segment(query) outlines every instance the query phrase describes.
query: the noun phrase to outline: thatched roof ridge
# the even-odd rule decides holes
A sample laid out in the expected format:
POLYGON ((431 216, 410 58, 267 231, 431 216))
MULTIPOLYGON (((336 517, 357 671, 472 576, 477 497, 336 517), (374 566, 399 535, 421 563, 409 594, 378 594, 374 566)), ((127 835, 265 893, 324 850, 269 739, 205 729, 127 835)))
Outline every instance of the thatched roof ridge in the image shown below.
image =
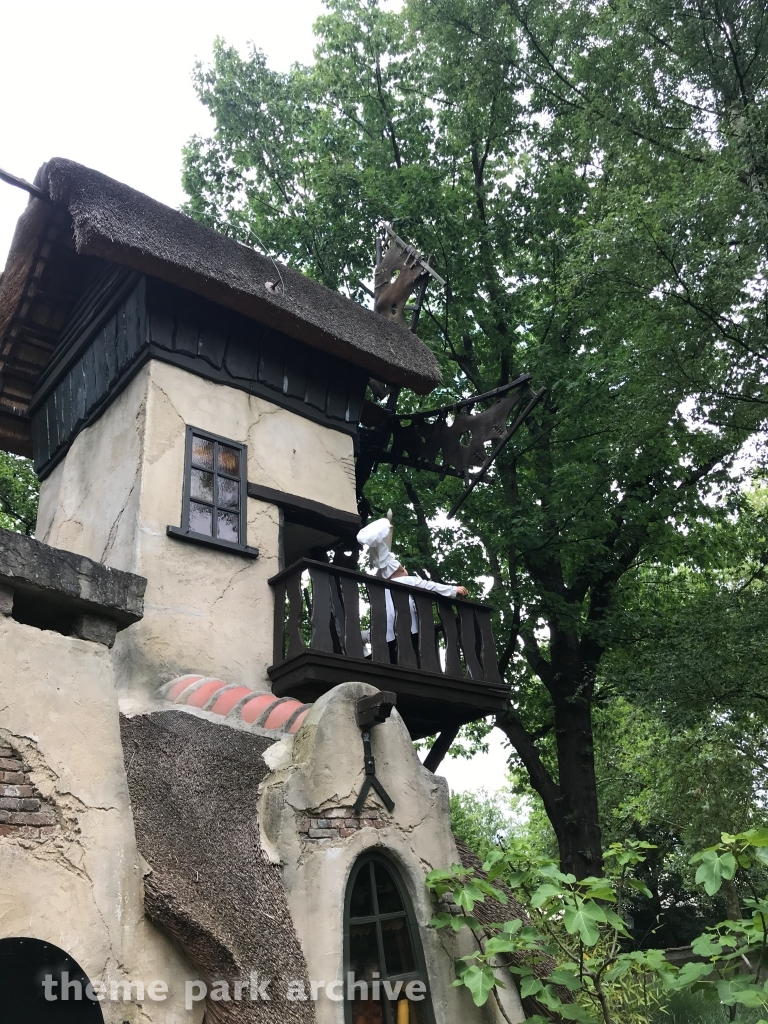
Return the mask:
POLYGON ((257 252, 122 183, 71 160, 54 158, 41 168, 34 182, 49 194, 54 204, 69 210, 77 252, 97 256, 168 281, 273 326, 298 339, 361 366, 380 379, 426 394, 440 382, 440 371, 433 353, 417 338, 401 326, 365 308, 291 268, 257 252), (266 284, 278 281, 278 271, 285 286, 274 292, 266 284))

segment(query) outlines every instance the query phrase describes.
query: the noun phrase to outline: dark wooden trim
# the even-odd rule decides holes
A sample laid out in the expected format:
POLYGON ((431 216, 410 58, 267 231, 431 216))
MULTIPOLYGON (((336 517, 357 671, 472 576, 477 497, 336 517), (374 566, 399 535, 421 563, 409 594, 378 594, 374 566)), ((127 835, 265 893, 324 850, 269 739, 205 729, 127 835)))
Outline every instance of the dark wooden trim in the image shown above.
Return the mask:
POLYGON ((169 525, 166 529, 167 535, 175 538, 241 555, 251 559, 259 557, 259 549, 240 545, 217 538, 186 531, 179 527, 169 525))
MULTIPOLYGON (((44 480, 66 456, 76 438, 83 430, 92 425, 130 384, 139 372, 150 359, 150 353, 146 350, 139 357, 137 361, 129 366, 120 376, 112 389, 104 394, 99 402, 80 424, 76 429, 48 461, 40 466, 35 466, 36 473, 40 481, 44 480)), ((36 446, 34 454, 36 461, 40 453, 36 446)))
MULTIPOLYGON (((188 424, 186 428, 185 441, 184 474, 182 502, 181 527, 167 526, 168 535, 239 553, 252 558, 258 557, 258 549, 247 547, 247 445, 234 440, 188 424), (240 504, 238 509, 239 521, 239 534, 242 539, 241 544, 193 532, 189 527, 193 439, 194 435, 240 451, 240 504)), ((216 520, 216 512, 220 506, 212 504, 212 531, 216 520)), ((218 473, 215 462, 212 472, 214 476, 218 473)))
MULTIPOLYGON (((302 558, 269 579, 268 583, 273 586, 293 573, 299 565, 308 569, 314 567, 319 568, 334 575, 350 577, 363 584, 376 583, 383 585, 396 585, 415 597, 419 595, 430 594, 430 592, 418 587, 400 583, 397 579, 386 579, 373 575, 366 574, 351 570, 339 565, 331 564, 310 559, 302 558)), ((492 610, 490 605, 464 598, 452 599, 458 604, 470 607, 480 608, 488 611, 492 610)))
POLYGON ((422 765, 428 770, 434 773, 448 752, 459 731, 460 726, 457 726, 445 729, 440 733, 430 749, 422 765))
POLYGON ((111 268, 111 274, 103 275, 94 284, 93 295, 86 294, 70 316, 71 328, 65 327, 51 360, 37 384, 29 405, 29 414, 34 413, 58 380, 70 369, 92 343, 95 336, 139 284, 141 278, 139 274, 121 267, 111 268), (91 308, 79 309, 85 300, 91 308))
MULTIPOLYGON (((31 400, 31 435, 36 471, 42 480, 66 454, 76 436, 95 421, 150 358, 181 368, 199 377, 263 398, 266 402, 348 435, 357 443, 359 411, 367 378, 360 370, 258 324, 247 321, 200 298, 125 269, 109 267, 90 279, 63 332, 62 339, 30 400, 25 392, 23 405, 31 400)), ((23 435, 13 446, 29 452, 23 435)), ((5 430, 9 440, 13 444, 13 432, 5 430)))
POLYGON ((254 483, 247 482, 247 496, 283 508, 287 521, 322 529, 332 533, 346 534, 359 531, 361 524, 360 516, 299 496, 254 483))

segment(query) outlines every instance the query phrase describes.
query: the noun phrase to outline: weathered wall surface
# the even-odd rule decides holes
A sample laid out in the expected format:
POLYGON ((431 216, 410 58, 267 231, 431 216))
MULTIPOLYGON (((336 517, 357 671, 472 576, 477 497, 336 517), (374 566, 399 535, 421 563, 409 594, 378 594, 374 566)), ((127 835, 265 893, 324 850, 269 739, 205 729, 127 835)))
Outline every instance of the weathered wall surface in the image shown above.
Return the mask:
MULTIPOLYGON (((376 796, 368 797, 359 828, 336 827, 335 823, 348 819, 364 778, 361 734, 355 723, 355 701, 377 691, 364 683, 349 683, 335 688, 315 703, 294 739, 281 740, 267 751, 264 758, 275 770, 262 785, 259 819, 264 849, 281 866, 292 917, 306 956, 310 978, 331 981, 343 977, 343 896, 354 861, 365 851, 376 847, 396 863, 408 888, 420 930, 429 977, 436 1024, 453 1024, 460 1020, 477 1024, 494 1024, 502 1018, 491 1001, 482 1010, 475 1007, 467 990, 452 988, 454 958, 469 952, 456 938, 426 927, 434 913, 423 881, 428 872, 460 861, 450 828, 448 790, 445 781, 421 767, 406 728, 397 712, 373 730, 372 741, 378 777, 396 805, 389 814, 376 796)), ((343 1024, 343 1004, 321 996, 316 1005, 318 1024, 343 1024)), ((515 990, 509 987, 503 997, 511 1021, 525 1019, 515 990)))
POLYGON ((186 425, 192 425, 248 445, 248 480, 354 512, 355 506, 352 438, 238 390, 204 380, 169 364, 150 362, 98 421, 79 435, 64 461, 43 484, 37 538, 148 578, 144 620, 121 634, 114 649, 119 686, 132 710, 142 708, 158 683, 190 671, 268 690, 267 666, 272 662, 273 597, 266 580, 278 571, 280 520, 277 507, 249 498, 247 505, 247 541, 261 551, 257 560, 167 537, 166 526, 180 526, 186 425))
POLYGON ((33 794, 22 799, 41 802, 39 809, 0 811, 0 936, 30 936, 54 943, 74 957, 93 981, 113 982, 166 980, 171 992, 165 1001, 103 1002, 106 1024, 199 1024, 200 1006, 190 1013, 184 1008, 184 982, 196 976, 173 944, 144 917, 142 865, 136 848, 119 732, 117 698, 109 650, 99 645, 22 625, 9 618, 0 618, 0 747, 14 755, 5 759, 9 777, 23 776, 33 794))
POLYGON ((136 572, 139 561, 137 525, 140 511, 142 457, 145 446, 148 370, 144 368, 94 425, 82 431, 69 454, 42 483, 36 531, 37 539, 53 546, 76 552, 113 567, 136 572))

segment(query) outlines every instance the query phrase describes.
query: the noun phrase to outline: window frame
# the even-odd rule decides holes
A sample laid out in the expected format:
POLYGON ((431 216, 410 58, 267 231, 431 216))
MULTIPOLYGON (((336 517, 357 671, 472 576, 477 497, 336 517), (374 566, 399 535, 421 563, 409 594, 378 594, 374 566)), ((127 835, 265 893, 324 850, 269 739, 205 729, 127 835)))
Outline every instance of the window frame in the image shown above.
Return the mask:
MULTIPOLYGON (((186 428, 182 498, 181 527, 167 526, 167 532, 169 536, 228 551, 252 558, 258 557, 259 549, 247 545, 247 504, 248 500, 247 463, 247 445, 188 424, 186 428), (238 510, 240 535, 240 541, 236 542, 192 531, 189 527, 191 496, 193 441, 194 436, 231 448, 236 449, 240 452, 240 462, 239 483, 240 489, 238 510)), ((211 505, 213 510, 212 519, 212 530, 216 528, 217 510, 234 511, 218 505, 214 501, 211 505)), ((214 464, 213 474, 215 479, 218 471, 214 464)))
MULTIPOLYGON (((409 981, 419 981, 427 985, 424 997, 419 1003, 424 1024, 435 1024, 430 983, 419 929, 412 903, 404 883, 401 872, 393 861, 378 850, 362 853, 354 863, 347 882, 343 912, 343 980, 345 1024, 353 1024, 352 1011, 353 1000, 347 998, 347 979, 351 970, 350 957, 350 925, 356 922, 375 922, 381 975, 381 980, 404 981, 403 990, 409 981), (387 972, 381 928, 382 921, 399 917, 401 912, 379 913, 378 900, 375 883, 375 872, 372 877, 375 914, 352 918, 350 914, 352 894, 361 870, 372 865, 375 869, 377 863, 387 871, 396 887, 403 906, 417 970, 391 975, 387 972)), ((385 1012, 385 1024, 396 1024, 391 1002, 384 1000, 389 1008, 385 1012)))

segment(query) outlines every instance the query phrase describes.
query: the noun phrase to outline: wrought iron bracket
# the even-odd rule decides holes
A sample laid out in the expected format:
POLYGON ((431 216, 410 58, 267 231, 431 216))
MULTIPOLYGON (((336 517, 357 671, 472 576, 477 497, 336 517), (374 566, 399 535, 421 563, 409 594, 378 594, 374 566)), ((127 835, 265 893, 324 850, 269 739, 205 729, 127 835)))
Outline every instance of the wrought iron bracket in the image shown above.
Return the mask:
POLYGON ((353 815, 360 815, 366 798, 372 788, 378 794, 388 811, 393 811, 395 806, 394 802, 376 776, 375 758, 372 752, 371 739, 372 728, 388 719, 392 709, 396 703, 396 694, 386 691, 382 691, 370 697, 362 698, 356 704, 356 721, 362 732, 364 756, 365 779, 352 811, 353 815))

